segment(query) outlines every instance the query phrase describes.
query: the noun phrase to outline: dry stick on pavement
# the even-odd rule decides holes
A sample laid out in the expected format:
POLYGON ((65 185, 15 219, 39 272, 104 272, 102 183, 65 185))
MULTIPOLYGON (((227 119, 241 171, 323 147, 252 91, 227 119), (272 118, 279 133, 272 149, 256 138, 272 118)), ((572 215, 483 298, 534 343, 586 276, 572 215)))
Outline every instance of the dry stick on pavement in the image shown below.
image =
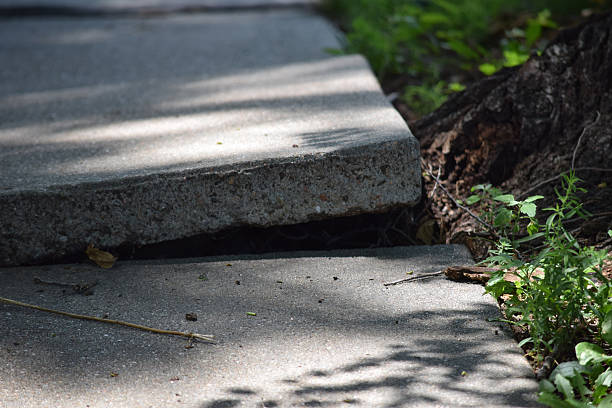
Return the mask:
POLYGON ((389 282, 382 284, 385 286, 397 285, 398 284, 407 282, 417 280, 428 278, 444 274, 444 271, 439 271, 437 272, 430 273, 426 274, 423 274, 390 282, 389 282))
POLYGON ((0 302, 6 303, 42 311, 61 315, 77 319, 95 321, 125 326, 151 332, 153 333, 180 336, 190 339, 196 339, 205 342, 212 343, 216 343, 216 342, 211 335, 203 335, 195 333, 190 333, 152 328, 123 321, 100 318, 93 316, 83 315, 60 311, 39 306, 21 302, 6 298, 0 296, 0 302))
MULTIPOLYGON (((459 282, 472 282, 486 284, 490 278, 490 274, 499 270, 499 268, 495 268, 472 265, 457 265, 455 266, 450 266, 441 271, 419 275, 391 282, 384 283, 384 286, 389 286, 412 281, 436 276, 444 274, 448 279, 459 282)), ((508 281, 513 281, 513 278, 507 273, 503 278, 508 281)))

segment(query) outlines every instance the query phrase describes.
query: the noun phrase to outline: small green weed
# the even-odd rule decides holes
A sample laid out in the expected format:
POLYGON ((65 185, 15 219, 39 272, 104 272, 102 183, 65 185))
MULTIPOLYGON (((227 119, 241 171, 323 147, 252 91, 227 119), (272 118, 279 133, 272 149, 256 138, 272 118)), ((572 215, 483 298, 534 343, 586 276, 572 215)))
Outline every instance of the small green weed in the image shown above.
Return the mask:
POLYGON ((584 190, 576 186, 579 180, 572 172, 563 176, 562 190, 556 192, 558 203, 553 207, 544 209, 550 214, 541 226, 536 217, 537 207, 535 202, 543 196, 533 196, 521 201, 490 186, 477 186, 473 188, 475 195, 468 197, 467 202, 473 204, 479 202, 486 211, 485 217, 497 231, 499 238, 489 257, 483 262, 500 269, 492 275, 485 289, 495 297, 508 295, 506 314, 511 317, 510 322, 528 328, 530 335, 521 345, 532 342, 534 356, 541 360, 543 355, 551 353, 555 346, 571 345, 584 331, 590 331, 594 321, 601 325, 605 316, 612 308, 612 283, 602 272, 603 263, 607 256, 606 252, 587 247, 582 247, 563 224, 576 216, 583 217, 588 216, 575 194, 584 190), (543 249, 527 260, 523 259, 519 250, 521 245, 534 240, 543 240, 543 249), (504 279, 504 271, 509 271, 518 278, 516 282, 510 282, 504 279))
MULTIPOLYGON (((576 345, 575 350, 577 361, 570 361, 559 364, 553 371, 548 380, 541 380, 538 401, 552 408, 573 408, 577 407, 592 408, 612 408, 612 368, 612 355, 607 355, 602 348, 594 344, 586 342, 582 342, 576 345)), ((612 313, 608 313, 606 320, 612 326, 612 313)), ((607 341, 612 344, 612 337, 607 341)))
POLYGON ((542 39, 543 29, 558 29, 557 24, 551 20, 551 14, 550 10, 546 9, 539 12, 536 17, 528 19, 524 27, 517 27, 506 31, 504 36, 500 42, 500 46, 502 54, 501 58, 494 58, 479 65, 479 70, 486 75, 491 75, 503 67, 511 67, 520 65, 527 61, 532 53, 540 53, 546 44, 542 39))
MULTIPOLYGON (((484 263, 499 269, 492 273, 485 290, 496 298, 504 297, 508 322, 528 329, 530 336, 518 345, 532 344, 531 352, 536 361, 542 361, 543 357, 559 351, 586 337, 612 346, 612 281, 602 273, 603 263, 607 258, 606 251, 581 246, 564 224, 575 217, 585 218, 589 215, 584 209, 576 194, 585 190, 577 186, 579 180, 572 171, 562 176, 562 188, 556 191, 557 205, 543 209, 550 214, 542 225, 537 218, 537 202, 543 196, 533 196, 520 201, 490 185, 479 185, 472 188, 474 194, 465 199, 468 205, 479 204, 485 220, 499 238, 484 263), (542 241, 541 249, 525 260, 520 247, 531 241, 542 241), (508 271, 518 279, 512 282, 504 278, 508 271)), ((553 408, 590 407, 612 408, 612 396, 607 396, 612 382, 612 356, 606 355, 600 346, 582 341, 576 347, 577 362, 562 363, 552 373, 549 379, 541 383, 540 401, 553 408)))

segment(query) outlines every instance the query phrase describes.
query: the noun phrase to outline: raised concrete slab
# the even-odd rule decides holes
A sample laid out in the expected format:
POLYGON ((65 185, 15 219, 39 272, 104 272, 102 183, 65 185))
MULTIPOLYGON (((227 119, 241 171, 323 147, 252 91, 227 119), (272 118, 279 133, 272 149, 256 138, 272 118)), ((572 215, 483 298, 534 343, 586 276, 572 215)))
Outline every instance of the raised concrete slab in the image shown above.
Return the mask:
POLYGON ((81 0, 0 0, 0 14, 14 14, 38 12, 42 14, 63 11, 68 14, 71 10, 76 13, 89 11, 98 13, 111 12, 156 11, 165 11, 196 10, 205 11, 212 10, 262 8, 295 7, 314 6, 321 0, 89 0, 85 2, 81 0))
POLYGON ((6 20, 0 26, 0 187, 0 265, 35 262, 82 250, 90 243, 101 247, 158 242, 240 225, 266 226, 299 223, 315 219, 383 210, 393 206, 417 202, 420 192, 419 149, 407 126, 386 100, 363 58, 357 56, 331 57, 323 49, 338 46, 335 32, 323 19, 303 11, 286 11, 244 12, 142 19, 28 19, 6 20))
POLYGON ((486 320, 499 317, 497 305, 479 285, 455 283, 439 277, 384 288, 384 282, 438 270, 450 265, 471 262, 468 251, 459 245, 371 250, 276 254, 258 259, 243 257, 161 262, 120 263, 107 271, 84 264, 0 269, 0 295, 52 308, 101 316, 162 328, 217 335, 218 345, 196 344, 195 348, 185 350, 186 340, 106 324, 75 320, 0 303, 0 400, 3 408, 42 407, 192 407, 196 408, 245 407, 522 407, 535 406, 537 383, 519 348, 499 323, 486 320), (61 288, 33 284, 33 278, 68 282, 99 280, 92 296, 63 294, 61 288), (186 321, 185 313, 197 313, 197 322, 186 321))

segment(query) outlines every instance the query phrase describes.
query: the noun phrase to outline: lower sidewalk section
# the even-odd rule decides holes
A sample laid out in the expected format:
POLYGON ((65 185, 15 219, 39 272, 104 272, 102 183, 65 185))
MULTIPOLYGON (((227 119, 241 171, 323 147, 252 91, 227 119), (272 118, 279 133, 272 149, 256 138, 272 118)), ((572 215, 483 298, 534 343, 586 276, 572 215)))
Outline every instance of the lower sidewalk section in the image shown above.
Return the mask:
POLYGON ((459 245, 368 250, 274 254, 270 256, 119 263, 107 271, 88 265, 66 265, 0 269, 0 296, 61 310, 117 319, 153 327, 215 335, 219 344, 196 344, 190 349, 185 339, 149 333, 118 326, 72 319, 0 303, 0 399, 3 407, 186 407, 209 408, 234 407, 535 407, 537 384, 519 349, 500 323, 488 321, 499 316, 497 305, 478 285, 450 282, 442 276, 386 287, 382 283, 472 261, 467 250, 459 245), (33 278, 70 283, 98 281, 91 296, 83 296, 58 287, 37 285, 33 278), (197 321, 186 321, 186 313, 197 314, 197 321))

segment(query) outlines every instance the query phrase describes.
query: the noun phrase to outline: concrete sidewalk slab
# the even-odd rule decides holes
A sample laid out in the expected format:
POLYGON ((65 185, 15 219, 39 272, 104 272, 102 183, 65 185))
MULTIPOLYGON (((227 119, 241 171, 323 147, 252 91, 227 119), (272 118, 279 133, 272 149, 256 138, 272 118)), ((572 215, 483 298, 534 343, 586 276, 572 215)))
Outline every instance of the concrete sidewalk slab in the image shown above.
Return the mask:
POLYGON ((143 10, 169 11, 185 9, 192 10, 211 10, 268 8, 314 6, 321 0, 89 0, 85 2, 81 0, 0 0, 0 16, 3 11, 12 10, 16 11, 35 8, 44 9, 48 12, 52 10, 70 9, 94 12, 125 12, 143 10))
POLYGON ((0 26, 0 175, 0 266, 34 262, 84 250, 89 242, 102 247, 159 242, 243 225, 262 226, 293 224, 321 218, 377 211, 418 201, 420 193, 419 146, 406 125, 383 95, 365 60, 358 56, 332 57, 323 49, 338 46, 335 31, 321 18, 303 11, 248 12, 141 19, 21 19, 4 21, 0 26))
POLYGON ((500 324, 486 319, 500 317, 496 302, 478 285, 456 283, 437 277, 384 288, 383 282, 440 270, 449 265, 472 262, 467 250, 459 245, 368 250, 278 254, 258 258, 225 258, 162 262, 120 263, 108 271, 84 264, 0 269, 0 295, 61 310, 119 319, 149 326, 217 335, 218 345, 200 344, 186 350, 186 339, 147 333, 119 326, 76 320, 0 303, 0 398, 3 408, 40 407, 186 407, 209 408, 232 407, 519 407, 535 406, 537 383, 520 350, 500 324), (69 282, 100 280, 91 296, 64 294, 60 288, 33 284, 33 278, 69 282), (197 313, 197 322, 186 321, 185 313, 197 313))

